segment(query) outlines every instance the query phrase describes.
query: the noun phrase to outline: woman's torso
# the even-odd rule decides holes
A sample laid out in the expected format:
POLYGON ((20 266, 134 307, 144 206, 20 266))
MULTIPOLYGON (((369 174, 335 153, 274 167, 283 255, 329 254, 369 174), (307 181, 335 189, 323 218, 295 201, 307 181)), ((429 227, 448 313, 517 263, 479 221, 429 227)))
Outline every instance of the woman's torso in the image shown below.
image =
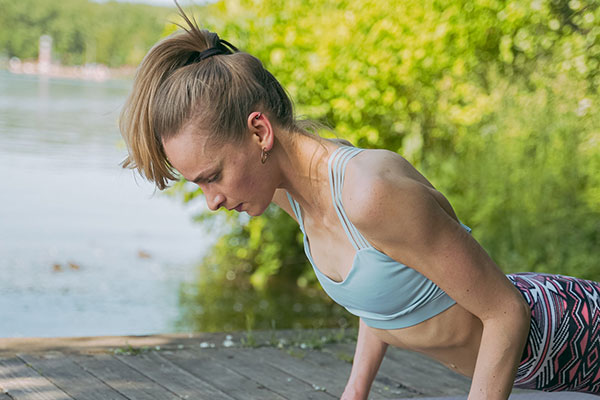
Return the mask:
MULTIPOLYGON (((466 375, 472 375, 482 330, 481 323, 478 319, 459 305, 455 305, 415 325, 399 329, 380 329, 370 328, 384 341, 392 345, 421 352, 466 375)), ((302 219, 304 231, 310 242, 308 252, 318 270, 329 279, 336 282, 344 281, 353 267, 357 253, 340 221, 340 215, 336 212, 330 193, 329 202, 324 201, 325 206, 316 216, 303 212, 302 219)), ((394 173, 416 181, 430 189, 432 194, 440 206, 454 219, 458 221, 448 201, 409 163, 397 154, 382 150, 368 150, 356 155, 347 165, 345 172, 346 176, 344 186, 357 184, 354 175, 359 171, 369 170, 371 164, 388 164, 394 173)))

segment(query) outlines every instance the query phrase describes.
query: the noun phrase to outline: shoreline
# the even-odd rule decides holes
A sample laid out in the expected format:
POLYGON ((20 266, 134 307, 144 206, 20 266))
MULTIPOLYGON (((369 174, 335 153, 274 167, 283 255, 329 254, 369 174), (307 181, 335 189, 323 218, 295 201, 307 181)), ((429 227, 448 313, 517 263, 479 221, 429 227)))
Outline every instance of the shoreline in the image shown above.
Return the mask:
POLYGON ((0 338, 0 357, 12 357, 22 352, 33 353, 53 352, 74 353, 137 352, 153 350, 172 350, 186 348, 215 348, 242 347, 282 347, 295 346, 305 348, 315 348, 327 343, 352 342, 356 340, 356 329, 290 329, 288 330, 214 332, 169 333, 159 334, 112 336, 50 337, 26 337, 0 338))
POLYGON ((35 61, 21 60, 15 57, 5 62, 0 63, 0 68, 16 75, 32 76, 63 79, 81 80, 86 81, 104 82, 108 80, 121 79, 132 79, 135 73, 136 67, 130 66, 123 66, 116 68, 111 68, 103 64, 90 63, 83 65, 75 65, 69 66, 52 63, 46 63, 35 61))

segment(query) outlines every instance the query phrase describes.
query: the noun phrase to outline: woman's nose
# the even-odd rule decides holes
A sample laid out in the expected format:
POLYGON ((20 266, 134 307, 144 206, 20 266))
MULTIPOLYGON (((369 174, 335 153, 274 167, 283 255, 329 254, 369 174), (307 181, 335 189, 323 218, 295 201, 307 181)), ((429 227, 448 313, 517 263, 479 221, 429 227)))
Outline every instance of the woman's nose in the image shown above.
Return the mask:
POLYGON ((213 194, 206 192, 205 191, 205 196, 208 208, 213 211, 215 211, 219 209, 224 203, 225 199, 223 195, 219 194, 213 194))

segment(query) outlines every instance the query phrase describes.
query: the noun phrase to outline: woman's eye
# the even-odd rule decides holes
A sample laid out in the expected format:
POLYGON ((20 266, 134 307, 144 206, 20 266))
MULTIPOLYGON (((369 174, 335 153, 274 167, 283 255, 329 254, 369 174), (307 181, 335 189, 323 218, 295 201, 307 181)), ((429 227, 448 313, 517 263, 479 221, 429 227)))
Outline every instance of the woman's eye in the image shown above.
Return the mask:
POLYGON ((215 182, 219 178, 219 174, 216 174, 214 175, 206 181, 209 183, 215 182))

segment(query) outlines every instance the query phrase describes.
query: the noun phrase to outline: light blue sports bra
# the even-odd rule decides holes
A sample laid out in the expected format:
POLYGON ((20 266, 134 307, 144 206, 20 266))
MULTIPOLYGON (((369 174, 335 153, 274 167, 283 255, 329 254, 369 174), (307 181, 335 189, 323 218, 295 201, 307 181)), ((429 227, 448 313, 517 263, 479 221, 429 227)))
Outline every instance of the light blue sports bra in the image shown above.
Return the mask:
MULTIPOLYGON (((329 180, 334 206, 343 227, 356 252, 352 266, 346 278, 340 282, 334 281, 325 275, 317 268, 311 255, 299 205, 288 193, 288 197, 304 237, 304 250, 322 287, 331 298, 350 312, 364 320, 368 326, 381 329, 399 329, 420 323, 440 313, 456 303, 434 283, 412 268, 400 263, 373 247, 369 243, 349 220, 344 210, 342 202, 342 191, 346 166, 350 159, 365 149, 344 146, 335 150, 330 157, 328 163, 329 180)), ((465 229, 470 232, 470 228, 462 224, 465 229)))

